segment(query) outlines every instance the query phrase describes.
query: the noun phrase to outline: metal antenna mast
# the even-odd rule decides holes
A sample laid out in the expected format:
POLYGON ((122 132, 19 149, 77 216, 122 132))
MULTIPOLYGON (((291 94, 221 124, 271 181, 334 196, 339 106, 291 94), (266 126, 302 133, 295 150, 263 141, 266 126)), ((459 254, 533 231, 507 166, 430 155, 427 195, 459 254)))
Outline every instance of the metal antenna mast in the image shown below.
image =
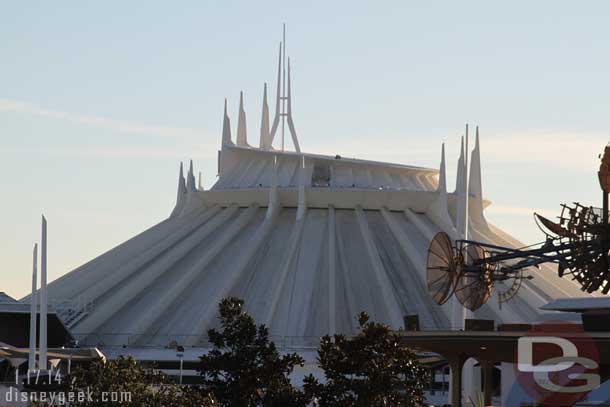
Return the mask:
POLYGON ((285 151, 285 144, 286 124, 288 126, 296 152, 300 153, 300 148, 292 117, 291 98, 291 84, 290 61, 286 55, 286 35, 285 24, 283 24, 283 32, 282 41, 280 44, 278 66, 276 106, 275 116, 270 133, 269 147, 272 144, 281 121, 281 151, 285 151))
POLYGON ((286 92, 286 45, 285 22, 283 25, 283 38, 282 45, 283 49, 282 56, 282 75, 283 73, 282 82, 282 94, 281 103, 282 109, 281 113, 282 127, 282 152, 285 148, 285 129, 286 107, 286 99, 287 101, 286 92))

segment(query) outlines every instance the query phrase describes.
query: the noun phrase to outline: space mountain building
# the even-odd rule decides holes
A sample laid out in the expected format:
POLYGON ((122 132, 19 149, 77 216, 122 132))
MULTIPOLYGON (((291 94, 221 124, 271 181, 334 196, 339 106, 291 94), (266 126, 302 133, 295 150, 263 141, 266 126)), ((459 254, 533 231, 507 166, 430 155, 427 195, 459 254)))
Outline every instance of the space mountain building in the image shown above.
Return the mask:
MULTIPOLYGON (((218 302, 229 296, 244 298, 247 311, 260 323, 266 324, 279 348, 315 347, 321 335, 337 333, 355 334, 357 312, 366 311, 373 319, 400 329, 405 315, 418 315, 421 329, 451 328, 455 302, 438 305, 429 295, 426 282, 426 259, 429 242, 441 230, 456 238, 460 214, 458 195, 468 194, 468 235, 471 239, 514 248, 524 245, 485 220, 484 209, 489 203, 483 196, 478 133, 471 155, 462 143, 456 192, 447 191, 444 147, 440 159, 440 169, 313 154, 302 152, 293 118, 290 63, 286 64, 285 50, 280 47, 274 115, 271 121, 266 85, 264 89, 259 141, 254 142, 248 132, 241 94, 235 137, 225 105, 217 182, 207 191, 197 181, 192 161, 187 171, 180 167, 175 208, 165 220, 49 284, 47 296, 68 328, 84 344, 109 348, 160 349, 177 344, 190 348, 208 346, 206 330, 217 325, 218 302), (294 152, 284 148, 289 135, 294 152)), ((520 289, 497 282, 492 298, 474 313, 476 318, 492 319, 500 323, 532 322, 544 318, 540 307, 559 297, 589 296, 570 280, 558 277, 553 267, 543 265, 532 280, 519 280, 520 289)))

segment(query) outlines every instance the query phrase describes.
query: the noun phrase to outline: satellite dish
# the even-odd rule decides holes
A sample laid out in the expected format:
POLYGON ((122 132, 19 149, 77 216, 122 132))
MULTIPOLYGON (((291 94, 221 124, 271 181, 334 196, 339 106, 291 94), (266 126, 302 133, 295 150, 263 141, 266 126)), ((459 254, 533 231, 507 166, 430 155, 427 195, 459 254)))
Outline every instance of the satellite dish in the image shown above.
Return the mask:
POLYGON ((492 294, 493 280, 492 266, 485 260, 486 256, 486 252, 480 245, 474 244, 468 244, 462 247, 462 254, 460 259, 461 267, 460 274, 457 280, 454 292, 460 303, 466 308, 472 311, 475 311, 488 301, 492 294))
POLYGON ((446 232, 440 232, 435 235, 430 244, 428 249, 427 266, 427 286, 430 294, 436 303, 440 305, 444 304, 451 295, 457 276, 457 266, 454 251, 451 240, 446 232))

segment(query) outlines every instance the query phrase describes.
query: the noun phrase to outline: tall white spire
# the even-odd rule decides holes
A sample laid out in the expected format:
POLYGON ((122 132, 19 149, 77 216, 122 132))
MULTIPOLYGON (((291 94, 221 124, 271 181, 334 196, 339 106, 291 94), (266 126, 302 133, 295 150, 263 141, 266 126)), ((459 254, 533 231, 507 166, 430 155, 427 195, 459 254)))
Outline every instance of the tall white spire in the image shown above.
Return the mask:
POLYGON ((177 193, 176 204, 170 216, 170 217, 174 217, 180 215, 185 203, 187 190, 186 183, 183 172, 183 164, 181 161, 179 171, 177 193))
POLYGON ((269 139, 270 135, 269 122, 269 109, 267 101, 267 83, 265 83, 264 86, 263 102, 261 123, 260 134, 260 143, 259 145, 261 149, 268 150, 272 147, 269 139))
POLYGON ((465 184, 464 180, 465 170, 465 162, 464 137, 462 136, 461 140, 460 155, 458 159, 455 194, 455 224, 458 234, 458 238, 463 238, 463 232, 462 228, 464 223, 464 207, 463 194, 465 191, 465 184))
POLYGON ((198 190, 203 191, 204 189, 202 183, 202 175, 201 170, 198 175, 198 190))
POLYGON ((479 133, 479 129, 476 125, 475 138, 475 146, 472 152, 470 165, 469 186, 469 192, 471 196, 482 197, 482 186, 481 171, 480 156, 479 133))
POLYGON ((291 102, 290 77, 290 65, 288 61, 288 71, 286 68, 286 48, 285 25, 283 26, 283 40, 280 44, 279 58, 278 63, 277 89, 276 100, 276 108, 275 115, 269 138, 271 144, 272 144, 278 129, 281 123, 282 149, 283 152, 285 145, 285 127, 286 117, 288 120, 288 126, 296 152, 300 153, 300 148, 292 117, 291 102))
POLYGON ((247 139, 246 115, 244 110, 243 99, 243 91, 240 91, 239 111, 238 120, 237 134, 236 143, 239 146, 248 146, 247 139))
POLYGON ((222 135, 222 144, 225 145, 233 145, 231 138, 230 120, 228 115, 227 108, 227 100, 225 97, 224 106, 223 126, 222 135))
POLYGON ((472 221, 472 224, 475 225, 479 232, 493 235, 493 234, 484 216, 484 206, 482 188, 481 159, 479 132, 479 129, 477 125, 476 130, 475 146, 472 152, 470 164, 469 187, 469 194, 472 201, 469 206, 469 215, 472 221))
POLYGON ((40 348, 39 365, 39 370, 47 370, 47 315, 48 311, 47 282, 47 221, 43 214, 42 219, 41 251, 41 275, 40 304, 40 335, 39 344, 40 348))
POLYGON ((441 162, 439 168, 439 181, 437 189, 438 194, 446 197, 447 193, 446 184, 446 174, 445 151, 445 143, 442 143, 441 158, 441 162))
POLYGON ((291 90, 291 77, 290 58, 288 58, 288 78, 287 83, 288 87, 287 94, 287 112, 288 124, 294 146, 297 153, 301 152, 294 124, 292 116, 291 90))
POLYGON ((269 145, 272 145, 274 140, 277 129, 279 125, 280 120, 280 116, 283 114, 282 109, 283 104, 282 99, 282 60, 282 42, 280 42, 279 47, 278 67, 276 87, 276 102, 274 119, 271 128, 269 138, 269 145))
POLYGON ((37 288, 37 259, 38 245, 35 243, 33 251, 33 259, 32 282, 32 290, 30 300, 30 316, 29 351, 29 358, 28 369, 30 373, 35 371, 36 367, 36 350, 37 328, 37 299, 38 295, 37 288))
POLYGON ((457 237, 457 233, 448 211, 446 180, 445 146, 443 142, 441 153, 441 160, 439 170, 439 181, 437 189, 437 195, 428 208, 426 212, 433 222, 454 239, 457 237))
POLYGON ((186 190, 187 192, 196 191, 196 183, 194 173, 193 165, 193 161, 191 160, 190 159, 189 169, 186 182, 186 190))

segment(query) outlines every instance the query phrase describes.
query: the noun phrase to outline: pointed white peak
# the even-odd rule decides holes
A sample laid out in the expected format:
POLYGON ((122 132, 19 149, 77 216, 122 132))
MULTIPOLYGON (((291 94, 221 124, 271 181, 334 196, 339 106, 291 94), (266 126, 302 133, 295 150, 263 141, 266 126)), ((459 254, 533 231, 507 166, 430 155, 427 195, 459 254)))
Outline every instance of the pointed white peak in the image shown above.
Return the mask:
POLYGON ((482 184, 481 167, 480 156, 479 133, 479 129, 477 125, 475 135, 475 146, 472 152, 471 156, 470 169, 469 190, 469 194, 478 197, 482 197, 482 184))
POLYGON ((224 106, 223 126, 222 135, 222 144, 225 145, 232 145, 233 143, 231 139, 230 119, 229 118, 227 111, 227 100, 225 97, 224 106))
POLYGON ((447 193, 446 182, 446 174, 445 151, 445 145, 444 143, 442 144, 441 161, 439 171, 439 179, 437 191, 442 195, 446 195, 447 193))
POLYGON ((176 204, 170 216, 170 217, 174 217, 179 216, 184 206, 186 198, 186 194, 187 190, 183 169, 183 164, 181 161, 180 166, 178 180, 177 195, 176 204))
POLYGON ((438 193, 427 209, 426 213, 437 226, 450 235, 452 239, 456 238, 457 234, 454 223, 449 214, 448 205, 448 201, 446 185, 446 174, 445 151, 445 147, 443 142, 441 154, 441 159, 439 171, 439 181, 437 191, 438 193))
POLYGON ((186 191, 186 183, 183 170, 183 164, 181 161, 180 166, 178 182, 178 198, 180 199, 182 194, 183 195, 186 191))
POLYGON ((237 145, 242 146, 248 146, 247 139, 246 121, 246 117, 243 104, 243 91, 240 91, 239 111, 238 118, 237 137, 236 141, 237 145))
POLYGON ((279 124, 281 112, 280 109, 281 105, 282 89, 282 81, 281 83, 282 75, 282 41, 279 44, 278 68, 277 75, 276 98, 276 102, 274 118, 271 128, 269 136, 269 145, 270 147, 273 143, 279 124))
POLYGON ((461 148, 457 166, 456 187, 455 189, 456 193, 459 193, 463 187, 464 167, 465 163, 464 158, 464 138, 462 135, 461 142, 461 148))
POLYGON ((186 187, 187 191, 196 191, 195 180, 193 165, 193 161, 191 159, 190 162, 188 174, 186 183, 186 187))
POLYGON ((301 152, 300 146, 294 124, 292 116, 291 91, 291 71, 290 58, 288 58, 288 67, 287 90, 287 117, 288 125, 296 152, 299 153, 301 152))
POLYGON ((202 175, 201 170, 198 175, 198 190, 203 191, 204 189, 202 183, 202 175))
POLYGON ((268 150, 271 148, 269 139, 270 135, 269 122, 269 109, 267 101, 267 83, 265 83, 264 86, 263 102, 261 123, 260 134, 260 141, 259 145, 261 149, 268 150))

